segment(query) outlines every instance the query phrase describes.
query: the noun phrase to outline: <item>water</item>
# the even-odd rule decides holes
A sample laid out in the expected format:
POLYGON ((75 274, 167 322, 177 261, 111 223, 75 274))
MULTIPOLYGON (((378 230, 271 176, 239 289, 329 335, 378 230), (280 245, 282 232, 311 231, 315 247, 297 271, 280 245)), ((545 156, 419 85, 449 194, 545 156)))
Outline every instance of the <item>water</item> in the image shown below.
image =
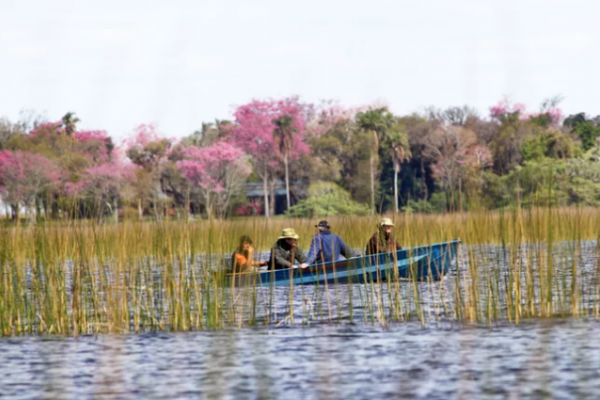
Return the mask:
MULTIPOLYGON (((290 288, 264 288, 257 291, 257 328, 246 327, 247 312, 240 312, 241 329, 218 331, 178 333, 110 334, 72 338, 30 336, 26 337, 0 338, 0 399, 175 399, 196 398, 219 399, 399 399, 594 399, 600 396, 600 321, 593 319, 532 319, 515 326, 503 320, 490 326, 459 324, 451 309, 456 289, 456 280, 448 279, 443 282, 419 284, 423 322, 413 315, 407 323, 392 320, 385 284, 373 293, 370 287, 341 285, 330 289, 310 287, 297 288, 293 295, 295 325, 290 324, 290 288), (384 306, 380 313, 374 305, 380 301, 384 306)), ((597 305, 595 278, 598 261, 595 243, 583 243, 579 258, 579 283, 590 306, 597 305)), ((507 253, 497 246, 482 248, 481 275, 489 269, 490 258, 497 265, 506 265, 507 253)), ((570 252, 562 248, 557 259, 561 263, 558 289, 570 285, 570 252)), ((400 290, 408 299, 413 289, 412 283, 403 283, 400 290)), ((466 273, 465 264, 454 264, 451 276, 459 269, 466 273)), ((468 259, 462 252, 460 260, 468 259)))
POLYGON ((557 322, 541 321, 518 326, 511 325, 473 328, 460 328, 442 325, 425 329, 414 323, 392 325, 387 329, 361 325, 323 325, 305 328, 246 329, 216 332, 86 336, 75 339, 24 337, 0 340, 0 398, 7 399, 153 399, 164 398, 175 399, 198 398, 216 399, 275 398, 298 399, 444 399, 597 398, 600 393, 600 322, 570 320, 557 322))

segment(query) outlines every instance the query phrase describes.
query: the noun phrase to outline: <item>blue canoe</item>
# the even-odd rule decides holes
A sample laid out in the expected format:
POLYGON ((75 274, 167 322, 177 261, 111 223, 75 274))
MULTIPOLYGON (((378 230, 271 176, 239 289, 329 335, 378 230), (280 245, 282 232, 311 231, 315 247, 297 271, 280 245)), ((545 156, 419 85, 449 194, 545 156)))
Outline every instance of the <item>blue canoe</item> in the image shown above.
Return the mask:
POLYGON ((295 268, 276 270, 270 270, 230 275, 228 276, 235 281, 230 283, 236 286, 282 286, 319 285, 343 283, 358 283, 383 281, 389 278, 394 279, 440 280, 447 273, 461 241, 458 240, 400 250, 396 252, 383 253, 372 255, 356 257, 345 260, 311 265, 305 269, 295 268))

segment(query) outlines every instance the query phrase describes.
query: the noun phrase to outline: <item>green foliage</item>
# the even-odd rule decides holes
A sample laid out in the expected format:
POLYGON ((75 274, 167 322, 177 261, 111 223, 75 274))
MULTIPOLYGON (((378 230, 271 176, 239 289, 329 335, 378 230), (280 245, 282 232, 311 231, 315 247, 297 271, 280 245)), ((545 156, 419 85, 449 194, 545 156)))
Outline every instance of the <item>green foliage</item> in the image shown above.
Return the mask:
POLYGON ((412 213, 412 212, 427 213, 444 213, 447 209, 447 201, 445 193, 441 192, 435 192, 428 201, 423 199, 417 200, 409 199, 404 207, 402 207, 402 211, 412 213))
POLYGON ((368 202, 370 198, 369 183, 369 160, 371 152, 371 146, 373 139, 373 135, 360 129, 354 121, 346 120, 337 123, 325 134, 312 136, 308 139, 308 143, 312 150, 312 155, 303 159, 302 168, 309 173, 308 180, 313 182, 326 181, 335 182, 344 189, 350 192, 352 199, 358 202, 368 202))
POLYGON ((307 218, 318 217, 326 217, 340 215, 367 215, 369 212, 369 207, 353 201, 349 193, 334 183, 330 182, 322 182, 310 185, 308 191, 309 197, 301 201, 296 205, 286 211, 286 215, 290 216, 307 218))
POLYGON ((595 144, 597 140, 600 136, 600 126, 596 126, 592 121, 586 121, 576 125, 574 129, 574 133, 578 135, 581 141, 584 151, 591 149, 595 144))
POLYGON ((571 137, 558 131, 549 131, 538 135, 530 137, 526 139, 520 149, 523 161, 538 161, 545 157, 549 158, 562 159, 574 157, 577 152, 577 148, 571 137))

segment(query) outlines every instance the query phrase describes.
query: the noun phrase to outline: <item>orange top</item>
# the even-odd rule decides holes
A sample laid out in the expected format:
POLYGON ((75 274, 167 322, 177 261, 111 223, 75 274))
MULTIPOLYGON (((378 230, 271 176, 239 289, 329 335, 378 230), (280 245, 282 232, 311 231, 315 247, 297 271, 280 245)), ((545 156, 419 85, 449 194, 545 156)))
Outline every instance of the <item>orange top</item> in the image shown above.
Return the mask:
POLYGON ((243 254, 237 253, 236 256, 236 265, 245 266, 248 260, 247 259, 243 254))

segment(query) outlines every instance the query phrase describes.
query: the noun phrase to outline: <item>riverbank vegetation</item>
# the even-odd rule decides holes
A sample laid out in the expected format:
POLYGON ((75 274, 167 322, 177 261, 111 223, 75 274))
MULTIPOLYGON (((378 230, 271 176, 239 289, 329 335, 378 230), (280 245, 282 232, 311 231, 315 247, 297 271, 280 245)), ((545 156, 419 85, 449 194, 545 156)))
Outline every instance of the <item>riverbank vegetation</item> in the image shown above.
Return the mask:
POLYGON ((291 217, 306 217, 403 212, 430 213, 526 208, 538 203, 548 206, 600 206, 600 118, 583 112, 564 117, 559 107, 560 97, 545 101, 536 112, 527 111, 524 105, 503 100, 482 115, 468 106, 439 109, 432 108, 408 115, 394 115, 385 104, 347 107, 331 102, 313 105, 291 97, 280 99, 256 100, 236 107, 231 119, 205 123, 196 132, 160 132, 156 126, 143 124, 135 128, 125 140, 119 142, 103 130, 81 130, 78 118, 71 111, 55 122, 29 115, 16 122, 0 119, 0 194, 9 218, 35 221, 80 218, 106 219, 223 218, 287 213, 291 217))
MULTIPOLYGON (((414 319, 426 326, 438 323, 469 324, 521 323, 527 319, 560 317, 600 318, 600 211, 594 208, 517 208, 511 211, 485 211, 438 214, 407 213, 391 215, 395 222, 395 233, 405 248, 460 238, 464 241, 454 269, 440 282, 394 281, 324 287, 276 288, 231 288, 224 284, 220 273, 241 234, 250 234, 258 251, 267 252, 284 227, 293 226, 301 236, 300 247, 307 249, 316 221, 309 219, 266 219, 258 217, 228 221, 208 220, 189 222, 164 219, 159 222, 130 221, 100 224, 94 220, 73 220, 3 227, 0 231, 0 335, 45 334, 68 335, 221 329, 256 325, 273 327, 279 324, 355 323, 390 324, 414 319)), ((330 217, 331 228, 353 248, 362 249, 375 228, 378 219, 374 216, 330 217)))

